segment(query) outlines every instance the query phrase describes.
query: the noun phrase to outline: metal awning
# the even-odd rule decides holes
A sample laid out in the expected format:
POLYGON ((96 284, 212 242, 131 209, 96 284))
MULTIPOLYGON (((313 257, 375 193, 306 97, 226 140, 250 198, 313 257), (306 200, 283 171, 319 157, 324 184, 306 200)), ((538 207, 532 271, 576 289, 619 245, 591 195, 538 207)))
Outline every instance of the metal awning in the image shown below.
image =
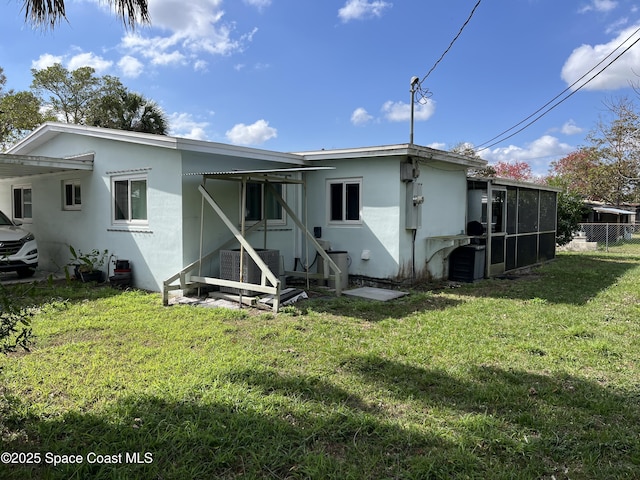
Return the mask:
POLYGON ((52 157, 9 154, 0 154, 0 179, 7 179, 62 172, 67 171, 89 171, 93 170, 93 162, 94 156, 92 153, 73 157, 61 158, 52 157))
POLYGON ((201 176, 205 179, 215 179, 239 181, 245 180, 251 183, 260 183, 264 182, 275 183, 300 183, 300 180, 293 178, 292 174, 311 171, 332 170, 336 167, 318 166, 316 167, 294 167, 271 169, 237 170, 212 172, 203 172, 185 173, 184 176, 201 176))
POLYGON ((610 207, 593 207, 593 210, 599 213, 607 213, 617 215, 632 215, 636 213, 634 212, 633 212, 621 209, 610 207))

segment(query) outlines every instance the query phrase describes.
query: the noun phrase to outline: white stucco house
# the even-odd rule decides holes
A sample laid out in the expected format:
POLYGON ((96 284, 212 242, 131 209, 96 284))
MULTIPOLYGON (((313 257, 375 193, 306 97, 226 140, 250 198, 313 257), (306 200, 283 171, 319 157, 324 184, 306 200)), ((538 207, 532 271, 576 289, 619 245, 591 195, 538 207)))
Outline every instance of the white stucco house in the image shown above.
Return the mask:
POLYGON ((203 141, 59 123, 45 123, 0 157, 0 210, 20 221, 37 236, 41 268, 58 272, 69 260, 69 244, 83 251, 107 249, 113 258, 128 259, 133 269, 135 286, 156 292, 185 286, 187 282, 206 283, 224 288, 232 285, 222 270, 219 249, 244 249, 253 257, 260 250, 277 250, 277 266, 254 259, 262 273, 260 282, 265 293, 285 274, 318 274, 318 265, 324 277, 344 271, 323 250, 343 252, 349 276, 385 281, 418 278, 447 278, 449 253, 467 242, 467 168, 484 166, 484 161, 412 144, 287 153, 203 141))

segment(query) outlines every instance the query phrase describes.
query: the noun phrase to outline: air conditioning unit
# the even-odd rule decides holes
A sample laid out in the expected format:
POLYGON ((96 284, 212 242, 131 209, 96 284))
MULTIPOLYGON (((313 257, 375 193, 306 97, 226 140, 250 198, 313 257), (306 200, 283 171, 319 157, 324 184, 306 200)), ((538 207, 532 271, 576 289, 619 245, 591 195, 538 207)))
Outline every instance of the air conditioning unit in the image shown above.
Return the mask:
MULTIPOLYGON (((225 280, 240 281, 240 248, 233 250, 220 250, 220 278, 225 280)), ((261 284, 262 273, 260 269, 246 251, 244 251, 243 260, 243 283, 261 284)), ((280 257, 279 250, 267 249, 255 249, 261 259, 268 267, 277 278, 279 274, 280 257)), ((228 287, 220 287, 221 292, 253 296, 261 293, 251 290, 228 287)))

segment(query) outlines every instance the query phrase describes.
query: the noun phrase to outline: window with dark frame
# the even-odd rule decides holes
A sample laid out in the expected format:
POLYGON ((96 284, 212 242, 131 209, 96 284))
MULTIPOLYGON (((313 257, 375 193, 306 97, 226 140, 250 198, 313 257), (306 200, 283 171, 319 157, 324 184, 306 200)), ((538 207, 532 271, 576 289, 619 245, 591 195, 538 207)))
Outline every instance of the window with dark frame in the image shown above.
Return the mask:
MULTIPOLYGON (((269 223, 284 223, 284 213, 282 208, 271 191, 265 184, 248 182, 246 188, 246 201, 245 220, 249 222, 258 222, 266 218, 269 223)), ((272 185, 280 196, 284 197, 284 190, 282 184, 273 183, 272 185)))
POLYGON ((147 219, 147 181, 145 177, 131 177, 127 178, 118 178, 112 180, 113 209, 113 219, 114 223, 146 223, 147 219))
POLYGON ((32 191, 31 186, 13 186, 13 218, 22 221, 30 221, 32 218, 32 191))
POLYGON ((328 209, 330 222, 350 223, 360 223, 361 199, 361 179, 347 179, 345 180, 331 180, 328 187, 329 201, 328 209))
POLYGON ((82 202, 81 193, 81 184, 79 180, 65 180, 63 184, 64 205, 63 203, 64 210, 80 210, 82 202))

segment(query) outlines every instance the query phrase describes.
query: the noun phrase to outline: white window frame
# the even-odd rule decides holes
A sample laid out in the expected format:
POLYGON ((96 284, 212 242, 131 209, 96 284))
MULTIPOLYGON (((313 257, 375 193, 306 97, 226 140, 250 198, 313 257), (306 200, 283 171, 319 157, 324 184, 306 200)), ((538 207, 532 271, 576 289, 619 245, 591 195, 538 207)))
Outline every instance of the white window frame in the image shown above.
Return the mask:
MULTIPOLYGON (((263 220, 265 215, 265 204, 261 201, 264 197, 264 191, 268 188, 265 183, 253 182, 247 182, 247 184, 257 184, 261 186, 261 195, 260 199, 261 205, 260 220, 252 220, 246 219, 246 211, 245 214, 245 225, 253 225, 263 220)), ((267 226, 285 226, 287 221, 285 209, 278 203, 281 214, 281 218, 273 219, 267 219, 267 226)), ((276 185, 280 185, 282 186, 280 194, 286 203, 286 184, 280 184, 272 183, 273 186, 277 188, 276 185)), ((241 185, 239 195, 241 204, 242 206, 242 187, 241 185)), ((249 189, 247 189, 247 194, 249 194, 249 189)), ((249 203, 248 198, 247 200, 247 206, 249 203)), ((241 217, 239 221, 243 221, 241 217)))
POLYGON ((33 223, 33 190, 31 184, 22 184, 20 185, 12 185, 12 218, 15 222, 17 220, 22 223, 33 223), (16 191, 20 191, 20 206, 21 216, 16 216, 16 191), (31 200, 28 202, 24 202, 24 193, 25 189, 30 191, 31 200), (25 205, 29 204, 31 208, 31 215, 27 217, 24 215, 25 209, 25 205))
POLYGON ((148 219, 149 215, 148 202, 148 176, 145 174, 137 174, 135 175, 120 175, 111 177, 111 220, 113 225, 128 226, 146 226, 149 224, 148 219), (145 219, 132 219, 131 183, 137 181, 145 181, 145 219), (116 219, 116 183, 127 181, 127 210, 125 219, 116 219))
POLYGON ((354 177, 352 178, 346 178, 326 179, 326 217, 328 225, 362 225, 362 177, 354 177), (347 207, 346 185, 358 184, 358 219, 346 219, 347 207), (332 219, 332 185, 336 185, 341 183, 342 187, 342 218, 339 220, 332 219))
POLYGON ((81 181, 78 179, 70 179, 62 181, 62 196, 63 210, 68 211, 76 211, 81 210, 82 204, 82 194, 81 181), (68 186, 72 189, 71 194, 71 202, 68 202, 67 191, 68 186), (80 198, 78 202, 76 193, 76 189, 79 189, 80 198))

